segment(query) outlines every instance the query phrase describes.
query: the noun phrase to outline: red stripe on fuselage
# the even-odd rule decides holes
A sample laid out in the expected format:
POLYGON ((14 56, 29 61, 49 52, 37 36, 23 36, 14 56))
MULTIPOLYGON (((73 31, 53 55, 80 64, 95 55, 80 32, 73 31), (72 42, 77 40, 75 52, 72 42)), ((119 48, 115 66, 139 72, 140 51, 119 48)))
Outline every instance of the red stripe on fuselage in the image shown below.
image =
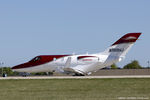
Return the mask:
POLYGON ((42 56, 38 56, 34 58, 30 61, 26 63, 22 64, 12 67, 12 69, 16 69, 27 68, 36 66, 44 64, 54 60, 55 59, 62 58, 60 57, 70 56, 68 55, 40 55, 42 56))
POLYGON ((84 58, 93 57, 97 57, 95 56, 79 56, 77 59, 79 60, 84 58))

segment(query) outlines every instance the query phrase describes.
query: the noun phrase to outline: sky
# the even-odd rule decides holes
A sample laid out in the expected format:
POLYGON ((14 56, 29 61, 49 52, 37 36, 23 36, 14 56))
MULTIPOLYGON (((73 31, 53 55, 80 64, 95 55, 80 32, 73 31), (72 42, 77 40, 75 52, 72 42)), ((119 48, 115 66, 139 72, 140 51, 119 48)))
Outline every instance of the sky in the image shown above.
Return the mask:
POLYGON ((101 52, 107 48, 123 35, 127 33, 134 32, 141 32, 143 33, 139 40, 135 44, 128 53, 125 60, 124 60, 116 64, 121 67, 129 63, 133 60, 138 60, 141 66, 147 67, 149 65, 147 63, 150 59, 150 12, 150 1, 148 0, 1 0, 0 3, 0 62, 4 62, 4 66, 12 66, 23 63, 29 60, 38 55, 73 54, 71 53, 80 54, 84 54, 88 52, 89 54, 101 52))

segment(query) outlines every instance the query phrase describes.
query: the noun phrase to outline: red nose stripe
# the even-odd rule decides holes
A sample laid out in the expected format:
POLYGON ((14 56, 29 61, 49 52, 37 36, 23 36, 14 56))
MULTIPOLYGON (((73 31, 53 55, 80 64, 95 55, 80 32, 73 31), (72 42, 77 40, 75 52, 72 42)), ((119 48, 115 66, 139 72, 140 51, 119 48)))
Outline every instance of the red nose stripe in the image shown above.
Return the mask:
POLYGON ((142 33, 129 33, 127 34, 122 37, 117 41, 113 44, 111 45, 114 45, 124 43, 136 42, 136 41, 139 37, 141 34, 142 33))
POLYGON ((67 56, 70 56, 68 55, 40 55, 42 56, 38 56, 33 59, 30 61, 26 63, 22 64, 12 67, 12 69, 16 69, 27 68, 36 66, 44 64, 54 60, 54 58, 58 59, 59 58, 67 56), (37 60, 37 58, 38 58, 38 59, 37 60))

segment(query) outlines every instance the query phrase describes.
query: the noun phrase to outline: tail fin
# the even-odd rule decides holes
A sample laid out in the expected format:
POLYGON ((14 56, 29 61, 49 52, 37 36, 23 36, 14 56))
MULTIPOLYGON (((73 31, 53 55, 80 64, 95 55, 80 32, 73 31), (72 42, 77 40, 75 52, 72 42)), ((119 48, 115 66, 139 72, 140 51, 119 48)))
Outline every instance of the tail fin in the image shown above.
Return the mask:
POLYGON ((112 46, 108 48, 104 53, 109 55, 110 56, 121 57, 125 57, 125 56, 129 50, 133 45, 139 37, 141 34, 142 33, 129 33, 125 35, 118 40, 114 43, 111 45, 112 46))

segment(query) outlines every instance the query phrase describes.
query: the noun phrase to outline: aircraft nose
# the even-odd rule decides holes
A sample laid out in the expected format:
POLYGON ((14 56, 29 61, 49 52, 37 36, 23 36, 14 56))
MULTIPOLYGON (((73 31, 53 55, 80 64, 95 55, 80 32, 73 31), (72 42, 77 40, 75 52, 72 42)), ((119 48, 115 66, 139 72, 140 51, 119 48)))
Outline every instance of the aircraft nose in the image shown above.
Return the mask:
POLYGON ((25 68, 29 67, 31 66, 27 63, 25 63, 23 64, 17 65, 12 67, 12 70, 15 70, 25 68))
POLYGON ((18 66, 13 66, 11 69, 13 70, 21 68, 20 67, 20 65, 16 65, 18 66))
POLYGON ((26 70, 25 69, 31 66, 29 63, 26 63, 18 65, 12 67, 12 70, 18 72, 26 72, 26 70))
POLYGON ((12 70, 17 69, 18 65, 16 66, 14 66, 10 69, 14 69, 12 70))

